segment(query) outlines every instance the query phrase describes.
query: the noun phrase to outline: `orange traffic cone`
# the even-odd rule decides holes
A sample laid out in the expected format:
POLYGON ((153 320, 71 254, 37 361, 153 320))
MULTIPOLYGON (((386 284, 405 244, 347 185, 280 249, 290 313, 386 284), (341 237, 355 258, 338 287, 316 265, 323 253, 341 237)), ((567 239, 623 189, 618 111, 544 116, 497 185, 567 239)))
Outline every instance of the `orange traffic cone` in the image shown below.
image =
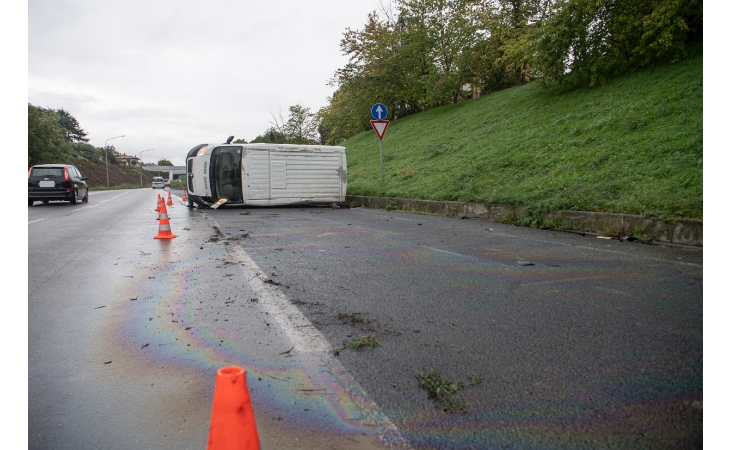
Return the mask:
POLYGON ((250 449, 259 449, 260 445, 249 393, 247 387, 245 370, 236 366, 228 366, 218 370, 216 374, 216 383, 212 406, 212 410, 207 450, 250 449))
POLYGON ((171 196, 171 192, 168 191, 168 197, 167 204, 168 206, 172 206, 173 204, 171 196))
POLYGON ((160 206, 162 201, 160 194, 158 194, 157 205, 155 211, 157 211, 159 212, 161 208, 160 206))
POLYGON ((183 202, 187 202, 186 189, 184 189, 183 192, 182 200, 183 202))
POLYGON ((175 235, 173 235, 171 231, 169 219, 167 215, 167 211, 164 200, 161 205, 159 229, 158 231, 158 235, 155 236, 154 239, 172 239, 178 237, 175 235))

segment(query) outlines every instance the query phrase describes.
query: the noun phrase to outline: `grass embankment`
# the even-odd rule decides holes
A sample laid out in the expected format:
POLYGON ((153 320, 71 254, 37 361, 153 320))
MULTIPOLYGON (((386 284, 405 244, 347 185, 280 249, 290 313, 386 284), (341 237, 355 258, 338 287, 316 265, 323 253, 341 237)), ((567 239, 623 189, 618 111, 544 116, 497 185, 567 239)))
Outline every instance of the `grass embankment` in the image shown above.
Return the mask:
MULTIPOLYGON (((70 163, 76 165, 83 175, 89 178, 87 181, 91 191, 111 190, 145 188, 151 188, 151 184, 153 177, 157 176, 168 177, 168 172, 149 172, 138 167, 112 164, 107 165, 103 162, 96 162, 80 158, 71 158, 70 163), (107 187, 107 169, 109 182, 110 187, 107 187)), ((181 189, 186 188, 186 180, 184 177, 179 180, 172 180, 170 188, 175 189, 181 189)))
POLYGON ((377 138, 374 131, 364 132, 346 141, 348 166, 348 194, 404 198, 492 203, 524 207, 527 212, 553 212, 565 209, 632 214, 671 221, 683 218, 702 220, 703 141, 702 50, 699 46, 689 58, 671 65, 646 69, 609 81, 604 86, 571 88, 564 84, 545 86, 539 82, 498 92, 467 102, 447 106, 391 122, 383 142, 385 184, 381 185, 380 163, 377 138))

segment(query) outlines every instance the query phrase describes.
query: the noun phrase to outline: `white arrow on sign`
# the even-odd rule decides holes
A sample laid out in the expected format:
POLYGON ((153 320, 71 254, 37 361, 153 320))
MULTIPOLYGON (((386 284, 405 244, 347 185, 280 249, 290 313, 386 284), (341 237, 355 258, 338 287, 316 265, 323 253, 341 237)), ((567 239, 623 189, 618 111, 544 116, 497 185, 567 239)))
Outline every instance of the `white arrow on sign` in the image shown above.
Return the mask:
POLYGON ((385 120, 371 120, 370 122, 379 138, 382 142, 382 140, 389 124, 389 121, 385 120))
POLYGON ((378 114, 378 118, 379 120, 382 119, 382 114, 383 110, 381 106, 379 104, 377 108, 376 107, 376 111, 378 114))

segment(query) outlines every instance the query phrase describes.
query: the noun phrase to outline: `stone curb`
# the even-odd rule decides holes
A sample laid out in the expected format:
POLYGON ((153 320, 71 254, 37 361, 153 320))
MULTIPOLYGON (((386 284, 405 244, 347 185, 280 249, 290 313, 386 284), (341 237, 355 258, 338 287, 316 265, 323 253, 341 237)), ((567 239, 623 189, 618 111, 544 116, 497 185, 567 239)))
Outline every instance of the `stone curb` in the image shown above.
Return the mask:
MULTIPOLYGON (((635 215, 564 210, 556 213, 541 214, 543 222, 553 221, 560 224, 563 230, 585 232, 599 235, 619 237, 632 236, 650 242, 678 244, 688 246, 703 247, 703 221, 683 220, 671 223, 649 219, 635 215)), ((453 217, 462 217, 477 218, 498 221, 506 215, 515 218, 524 218, 528 217, 521 207, 513 208, 497 204, 471 203, 461 202, 418 200, 395 198, 360 196, 347 195, 345 200, 349 203, 353 201, 367 208, 385 209, 389 207, 393 209, 453 217)))

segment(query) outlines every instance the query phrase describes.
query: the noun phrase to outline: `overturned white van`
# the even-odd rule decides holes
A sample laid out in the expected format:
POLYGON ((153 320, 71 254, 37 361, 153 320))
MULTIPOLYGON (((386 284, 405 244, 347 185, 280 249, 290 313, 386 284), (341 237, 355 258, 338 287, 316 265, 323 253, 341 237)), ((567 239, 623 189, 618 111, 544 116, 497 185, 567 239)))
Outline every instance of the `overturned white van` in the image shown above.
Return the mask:
POLYGON ((255 205, 260 206, 298 204, 324 204, 345 202, 347 179, 346 148, 339 146, 272 144, 231 144, 232 136, 223 144, 201 144, 191 149, 186 158, 189 206, 196 204, 200 207, 216 206, 255 205))

